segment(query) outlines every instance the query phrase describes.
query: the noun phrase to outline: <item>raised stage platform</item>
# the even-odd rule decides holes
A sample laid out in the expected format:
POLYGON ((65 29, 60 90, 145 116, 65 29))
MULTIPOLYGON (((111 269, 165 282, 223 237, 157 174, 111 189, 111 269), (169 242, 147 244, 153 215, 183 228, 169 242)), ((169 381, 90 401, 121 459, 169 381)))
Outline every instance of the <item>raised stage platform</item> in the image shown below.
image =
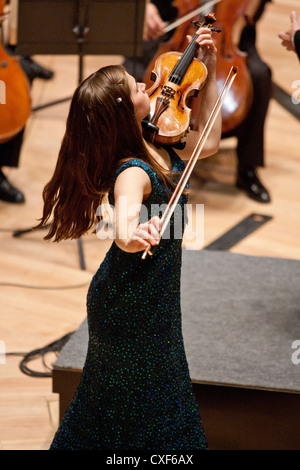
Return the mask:
MULTIPOLYGON (((206 433, 210 449, 300 450, 300 342, 297 350, 295 341, 300 340, 300 261, 284 259, 247 256, 220 251, 183 251, 182 282, 182 309, 184 341, 193 385, 206 433)), ((79 381, 86 354, 88 338, 87 325, 85 320, 62 350, 53 368, 53 391, 60 394, 60 416, 62 417, 73 395, 79 381)))

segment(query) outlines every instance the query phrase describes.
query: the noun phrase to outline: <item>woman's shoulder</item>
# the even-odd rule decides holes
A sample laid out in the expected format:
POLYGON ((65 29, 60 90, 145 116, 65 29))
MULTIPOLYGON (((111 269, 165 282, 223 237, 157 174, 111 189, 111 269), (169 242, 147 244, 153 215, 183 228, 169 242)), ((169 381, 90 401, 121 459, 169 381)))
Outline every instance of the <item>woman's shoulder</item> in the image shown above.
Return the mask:
POLYGON ((149 175, 150 179, 151 179, 156 176, 156 174, 149 164, 144 161, 140 159, 134 158, 125 161, 120 164, 116 170, 114 176, 114 182, 115 182, 117 178, 121 173, 129 168, 133 168, 136 167, 140 168, 146 172, 149 175))
POLYGON ((157 176, 153 169, 151 168, 149 164, 142 160, 137 158, 133 158, 127 160, 120 163, 115 172, 113 180, 112 185, 109 192, 109 200, 114 204, 114 192, 116 185, 117 180, 120 175, 126 177, 122 182, 122 184, 136 185, 137 182, 143 179, 145 187, 148 186, 148 192, 151 192, 157 185, 157 176), (146 177, 143 178, 142 171, 146 177), (139 170, 137 171, 129 171, 131 170, 139 170), (140 171, 140 174, 137 172, 140 171), (146 178, 148 181, 147 183, 146 178))

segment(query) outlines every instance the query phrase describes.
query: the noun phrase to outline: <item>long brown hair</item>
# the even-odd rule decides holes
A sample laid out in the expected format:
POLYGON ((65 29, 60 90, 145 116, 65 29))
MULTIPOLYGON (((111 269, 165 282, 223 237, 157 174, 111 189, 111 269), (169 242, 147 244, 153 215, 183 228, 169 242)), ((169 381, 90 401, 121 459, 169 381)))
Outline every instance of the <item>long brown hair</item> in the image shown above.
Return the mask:
POLYGON ((66 129, 62 142, 53 176, 44 189, 43 194, 44 205, 42 218, 37 228, 44 226, 53 213, 49 231, 45 238, 56 241, 79 238, 97 223, 97 217, 96 212, 104 197, 112 186, 114 174, 118 166, 124 161, 131 158, 137 158, 147 162, 162 179, 167 186, 173 186, 171 179, 166 172, 153 158, 145 146, 140 127, 135 119, 134 106, 130 96, 130 89, 128 84, 124 67, 119 65, 104 67, 91 75, 80 84, 76 90, 72 99, 66 125, 66 129))

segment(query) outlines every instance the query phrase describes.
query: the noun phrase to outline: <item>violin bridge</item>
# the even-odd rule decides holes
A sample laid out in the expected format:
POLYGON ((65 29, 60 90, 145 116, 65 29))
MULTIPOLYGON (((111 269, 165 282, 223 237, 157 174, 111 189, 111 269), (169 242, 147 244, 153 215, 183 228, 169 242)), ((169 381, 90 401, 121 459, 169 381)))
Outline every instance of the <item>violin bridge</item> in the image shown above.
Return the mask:
POLYGON ((164 85, 161 90, 160 96, 157 97, 155 108, 155 111, 151 120, 153 124, 157 123, 158 120, 161 115, 168 107, 171 99, 174 99, 175 94, 175 90, 171 87, 166 85, 164 85))

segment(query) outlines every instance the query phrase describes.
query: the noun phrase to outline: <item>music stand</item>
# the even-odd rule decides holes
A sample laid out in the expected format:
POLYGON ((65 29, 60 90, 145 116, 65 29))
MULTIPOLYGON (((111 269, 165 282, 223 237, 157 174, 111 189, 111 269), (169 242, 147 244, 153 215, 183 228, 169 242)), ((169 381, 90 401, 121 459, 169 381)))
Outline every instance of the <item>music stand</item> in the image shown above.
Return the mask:
MULTIPOLYGON (((78 66, 78 84, 83 80, 83 61, 84 55, 111 55, 138 56, 142 55, 142 46, 146 0, 57 0, 21 0, 18 7, 18 38, 16 51, 19 55, 28 56, 37 54, 42 55, 64 55, 68 54, 77 55, 79 59, 78 66)), ((85 263, 83 251, 82 240, 78 239, 78 244, 81 269, 85 269, 85 263)), ((44 105, 37 109, 45 109, 43 108, 71 99, 67 98, 44 105)), ((32 229, 14 231, 14 236, 17 237, 32 230, 32 229)))

